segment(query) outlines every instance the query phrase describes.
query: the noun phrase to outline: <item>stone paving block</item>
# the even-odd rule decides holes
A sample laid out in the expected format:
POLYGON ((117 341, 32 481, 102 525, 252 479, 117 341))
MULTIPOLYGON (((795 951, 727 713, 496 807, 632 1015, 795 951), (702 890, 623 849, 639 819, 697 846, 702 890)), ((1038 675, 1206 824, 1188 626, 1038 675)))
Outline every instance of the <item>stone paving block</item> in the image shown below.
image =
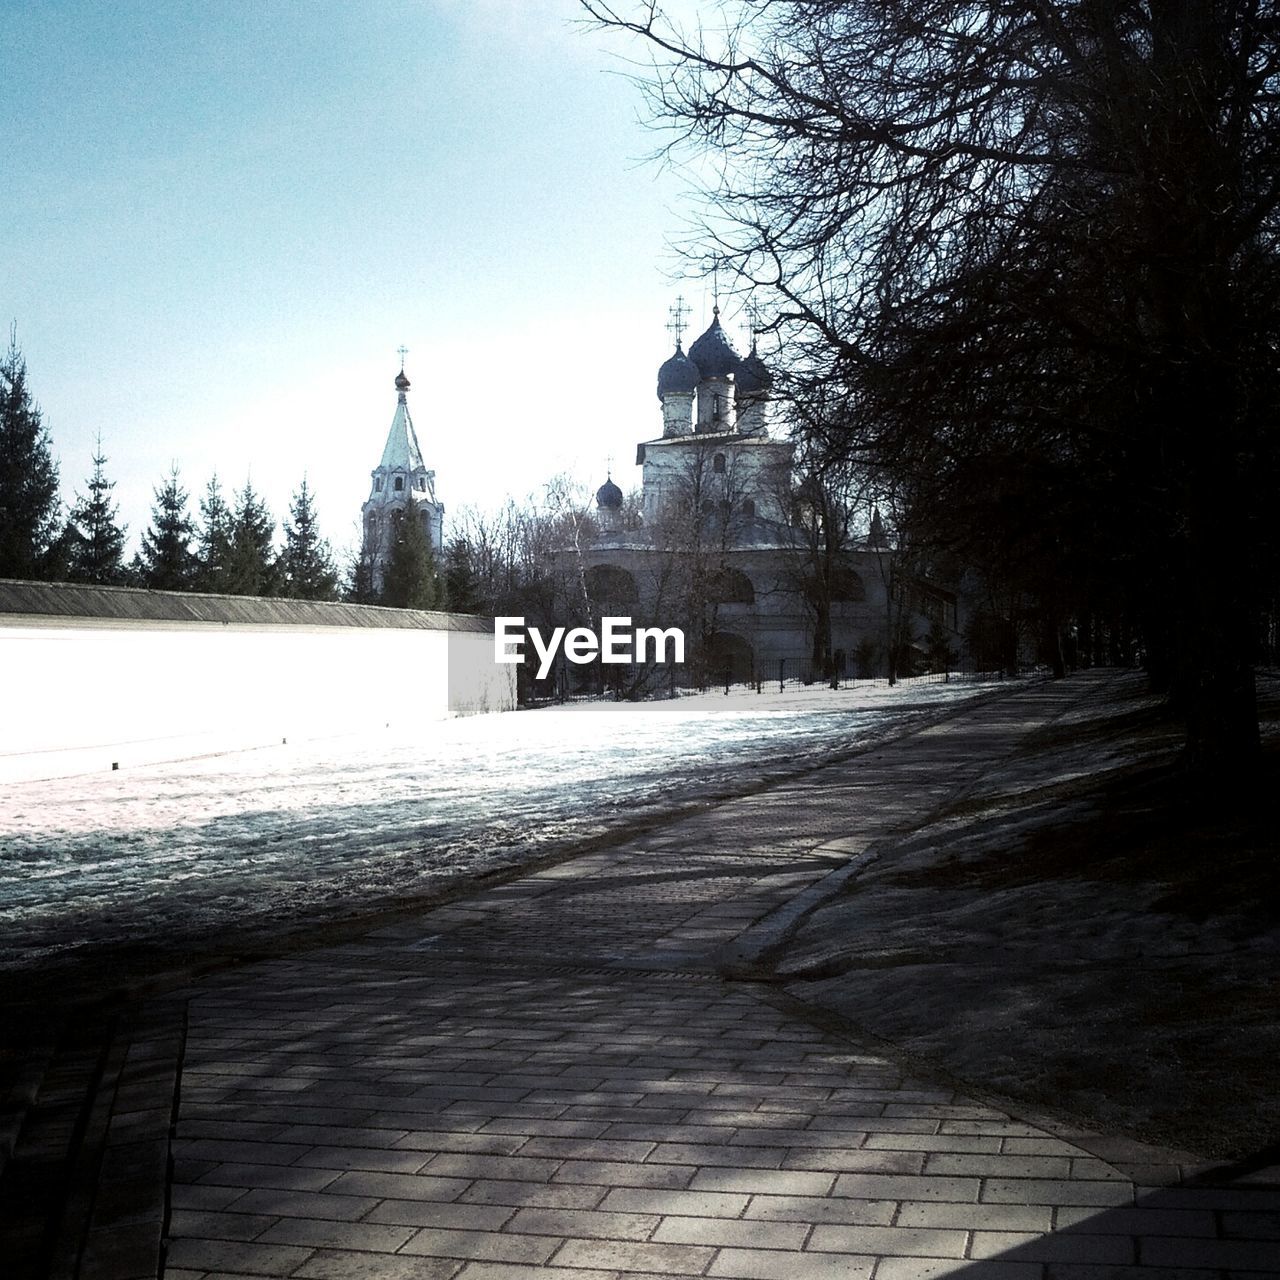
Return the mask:
POLYGON ((857 1226, 842 1226, 821 1224, 815 1227, 808 1244, 808 1250, 838 1252, 876 1256, 887 1255, 960 1258, 964 1256, 969 1233, 961 1230, 899 1227, 857 1226))
POLYGON ((389 1199, 381 1202, 366 1215, 365 1221, 374 1223, 473 1231, 499 1231, 514 1213, 515 1206, 389 1199))
POLYGON ((268 1276, 289 1275, 307 1259, 311 1252, 309 1248, 272 1243, 213 1240, 198 1238, 177 1238, 170 1241, 166 1257, 166 1266, 200 1272, 226 1272, 268 1276))
MULTIPOLYGON (((320 1249, 292 1275, 300 1280, 450 1280, 463 1266, 458 1259, 434 1259, 422 1257, 406 1257, 320 1249)), ((163 1280, 171 1280, 171 1273, 167 1272, 163 1280)))
POLYGON ((175 1158, 187 1160, 203 1160, 216 1163, 290 1165, 308 1150, 306 1144, 287 1144, 276 1142, 195 1139, 174 1141, 173 1148, 175 1158))
POLYGON ((397 1148, 409 1134, 406 1129, 385 1129, 366 1127, 295 1125, 287 1128, 274 1138, 279 1143, 294 1143, 304 1147, 325 1146, 350 1146, 362 1148, 397 1148))
POLYGON ((476 1180, 459 1198, 460 1202, 493 1205, 588 1209, 598 1206, 607 1193, 606 1188, 600 1185, 549 1184, 495 1180, 476 1180))
POLYGON ((900 1206, 896 1221, 902 1226, 955 1228, 977 1230, 1048 1233, 1053 1227, 1054 1210, 1047 1206, 1031 1205, 985 1204, 907 1201, 900 1206))
POLYGON ((641 1188, 616 1188, 609 1191, 598 1207, 604 1210, 663 1215, 667 1214, 715 1218, 738 1218, 749 1204, 749 1197, 745 1194, 641 1188))
POLYGON ((630 1164, 588 1161, 566 1160, 558 1169, 551 1180, 555 1183, 587 1183, 605 1186, 659 1187, 676 1189, 688 1187, 698 1169, 688 1164, 630 1164))
POLYGON ((1004 1178, 1064 1179, 1071 1176, 1071 1163, 1067 1158, 1003 1155, 929 1153, 925 1159, 924 1172, 931 1174, 1004 1178))
POLYGON ((512 1155, 524 1145, 526 1138, 522 1135, 484 1134, 434 1130, 430 1131, 413 1131, 406 1134, 393 1144, 396 1148, 440 1152, 463 1152, 502 1155, 512 1155))
POLYGON ((852 1225, 888 1225, 893 1219, 898 1205, 892 1200, 877 1201, 821 1196, 766 1195, 752 1195, 744 1215, 747 1219, 852 1225))
POLYGON ((275 1215, 233 1211, 225 1212, 217 1210, 188 1210, 174 1207, 170 1215, 169 1230, 172 1236, 249 1241, 254 1239, 276 1220, 275 1215))
MULTIPOLYGON (((1041 1263, 1006 1260, 967 1261, 902 1257, 881 1259, 876 1271, 876 1280, 940 1280, 944 1277, 954 1277, 958 1280, 1044 1280, 1045 1270, 1041 1263)), ((1157 1280, 1149 1275, 1145 1280, 1157 1280)), ((1162 1276, 1158 1280, 1169 1280, 1162 1276)), ((1093 1280, 1104 1280, 1101 1276, 1093 1280)))
POLYGON ((657 1145, 647 1159, 650 1164, 668 1163, 770 1169, 778 1169, 787 1153, 786 1147, 691 1144, 693 1143, 662 1143, 657 1145))
MULTIPOLYGON (((1132 1208, 1109 1208, 1101 1211, 1098 1207, 1063 1206, 1056 1209, 1053 1221, 1056 1229, 1078 1228, 1088 1233, 1144 1235, 1216 1237, 1218 1233, 1214 1214, 1206 1210, 1170 1209, 1145 1206, 1140 1202, 1132 1208)), ((1256 1238, 1257 1232, 1249 1232, 1251 1238, 1256 1238)), ((1224 1234, 1230 1234, 1224 1223, 1224 1234)))
POLYGON ((331 1168, 316 1168, 293 1166, 277 1166, 228 1163, 217 1165, 202 1174, 196 1182, 201 1187, 218 1187, 229 1186, 244 1189, 253 1187, 290 1189, 301 1191, 320 1191, 338 1176, 338 1170, 331 1168))
POLYGON ((927 1118, 912 1119, 908 1118, 884 1117, 879 1114, 851 1114, 831 1112, 824 1108, 812 1117, 805 1128, 810 1131, 822 1131, 869 1134, 878 1132, 896 1134, 912 1133, 930 1135, 938 1133, 940 1128, 938 1120, 927 1118))
POLYGON ((976 1202, 982 1184, 979 1178, 959 1177, 895 1175, 868 1173, 845 1173, 838 1177, 832 1194, 854 1198, 965 1202, 976 1202))
POLYGON ((1006 1136, 1001 1139, 1001 1150, 1008 1154, 1076 1157, 1080 1155, 1080 1149, 1061 1139, 1042 1136, 1006 1136))
POLYGON ((685 1272, 697 1275, 705 1271, 716 1251, 706 1246, 650 1243, 601 1239, 569 1239, 553 1256, 558 1267, 593 1267, 608 1270, 627 1270, 649 1271, 665 1274, 685 1272))
POLYGON ((545 1263, 561 1243, 560 1238, 502 1232, 472 1231, 427 1228, 417 1232, 402 1249, 402 1253, 416 1256, 449 1257, 461 1259, 478 1259, 508 1263, 545 1263))
POLYGON ((537 1207, 522 1207, 508 1223, 508 1230, 533 1234, 565 1237, 600 1238, 622 1240, 646 1240, 651 1236, 660 1219, 659 1215, 597 1210, 556 1209, 537 1207))
POLYGON ((1129 1183, 1113 1182, 991 1178, 984 1183, 982 1197, 984 1201, 1000 1203, 1094 1206, 1124 1205, 1133 1203, 1133 1190, 1129 1183))
POLYGON ((669 1216, 662 1219, 652 1238, 656 1242, 665 1242, 751 1249, 799 1250, 804 1244, 810 1229, 808 1223, 759 1220, 739 1220, 720 1218, 669 1216))
POLYGON ((643 1161, 653 1150, 656 1144, 652 1141, 632 1141, 619 1138, 591 1139, 560 1137, 535 1137, 528 1138, 520 1149, 521 1156, 583 1159, 588 1160, 638 1162, 643 1161))
POLYGON ((620 1274, 613 1270, 566 1268, 551 1266, 526 1266, 507 1263, 469 1262, 457 1274, 454 1280, 620 1280, 620 1274))
POLYGON ((1133 1240, 1128 1236, 1083 1234, 1079 1232, 1066 1232, 1051 1234, 1036 1234, 998 1231, 975 1231, 972 1237, 970 1255, 976 1258, 993 1258, 1008 1254, 1019 1260, 1046 1262, 1050 1261, 1095 1264, 1130 1264, 1137 1261, 1133 1240))
POLYGON ((432 1176, 428 1174, 406 1174, 361 1170, 349 1170, 335 1177, 326 1190, 341 1195, 435 1202, 449 1202, 456 1199, 470 1186, 468 1179, 432 1176))
POLYGON ((407 1243, 414 1233, 412 1228, 351 1222, 341 1222, 312 1218, 289 1217, 280 1219, 257 1238, 258 1242, 374 1252, 394 1253, 407 1243))
POLYGON ((790 1148, 782 1162, 782 1169, 830 1170, 840 1172, 862 1172, 888 1174, 919 1174, 926 1165, 925 1153, 841 1148, 806 1148, 790 1148))
POLYGON ((196 1211, 218 1209, 223 1207, 244 1193, 246 1187, 242 1185, 216 1186, 189 1185, 175 1183, 170 1190, 170 1200, 172 1208, 196 1211))
POLYGON ((558 1158, 501 1157, 470 1153, 443 1153, 433 1157, 422 1171, 436 1177, 452 1177, 469 1179, 490 1178, 513 1180, 548 1181, 564 1161, 558 1158))
POLYGON ((880 1150, 902 1150, 934 1153, 971 1154, 1000 1154, 1002 1139, 992 1136, 897 1132, 869 1132, 864 1145, 868 1148, 880 1150))
POLYGON ((792 1253, 751 1249, 726 1248, 719 1251, 707 1272, 708 1276, 730 1278, 734 1280, 869 1280, 876 1262, 876 1258, 863 1256, 806 1254, 800 1257, 792 1253))
POLYGON ((486 1122, 479 1132, 517 1136, 521 1135, 530 1136, 538 1135, 564 1137, 597 1138, 607 1129, 609 1121, 600 1119, 555 1119, 505 1118, 499 1117, 486 1122))
POLYGON ((1196 1266, 1212 1268, 1228 1268, 1242 1272, 1257 1272, 1273 1277, 1280 1274, 1280 1241, 1236 1240, 1232 1239, 1210 1240, 1164 1237, 1144 1237, 1138 1242, 1142 1263, 1151 1266, 1196 1266))
POLYGON ((833 1174, 811 1171, 799 1171, 727 1167, 699 1169, 690 1183, 691 1190, 730 1191, 782 1195, 821 1196, 830 1193, 836 1180, 833 1174))
MULTIPOLYGON (((1225 1211, 1220 1215, 1223 1235, 1229 1238, 1238 1237, 1275 1240, 1280 1239, 1280 1203, 1270 1212, 1225 1211)), ((1161 1228, 1160 1234, 1181 1234, 1175 1231, 1167 1231, 1161 1228)))
POLYGON ((280 1189, 252 1189, 234 1203, 234 1213, 266 1214, 275 1217, 317 1218, 344 1221, 355 1221, 365 1216, 378 1202, 377 1198, 344 1194, 341 1187, 335 1186, 329 1191, 315 1192, 280 1189))

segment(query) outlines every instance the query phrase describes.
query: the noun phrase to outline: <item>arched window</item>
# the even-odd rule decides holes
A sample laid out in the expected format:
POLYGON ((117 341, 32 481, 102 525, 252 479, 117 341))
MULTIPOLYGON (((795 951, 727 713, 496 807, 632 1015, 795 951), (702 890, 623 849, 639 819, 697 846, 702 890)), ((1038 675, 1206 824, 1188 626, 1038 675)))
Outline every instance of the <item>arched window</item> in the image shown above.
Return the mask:
POLYGON ((754 604, 754 587, 749 577, 742 571, 730 568, 725 568, 715 572, 709 576, 707 590, 709 602, 717 604, 754 604))
POLYGON ((716 453, 713 458, 713 472, 716 474, 725 474, 726 470, 726 456, 722 453, 716 453))
POLYGON ((638 599, 636 580, 630 572, 616 565, 603 564, 591 567, 585 573, 585 585, 588 597, 596 604, 632 604, 638 599))
POLYGON ((754 517, 756 514, 756 505, 753 499, 745 498, 741 505, 741 511, 744 517, 754 517))
POLYGON ((404 480, 403 476, 397 475, 394 480, 394 490, 398 492, 403 490, 404 484, 404 480))
POLYGON ((384 479, 381 475, 375 478, 375 492, 382 492, 384 485, 384 479))
POLYGON ((830 599, 834 602, 860 602, 866 599, 865 585, 859 574, 848 566, 835 566, 830 581, 830 599))

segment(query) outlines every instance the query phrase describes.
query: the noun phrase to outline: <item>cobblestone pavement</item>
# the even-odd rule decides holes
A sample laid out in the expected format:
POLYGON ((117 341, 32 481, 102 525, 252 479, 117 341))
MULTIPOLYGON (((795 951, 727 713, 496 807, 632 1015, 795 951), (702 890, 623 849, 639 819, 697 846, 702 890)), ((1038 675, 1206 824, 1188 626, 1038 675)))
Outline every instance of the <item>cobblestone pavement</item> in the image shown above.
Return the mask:
MULTIPOLYGON (((771 985, 721 976, 745 971, 776 940, 790 903, 874 841, 912 823, 1016 747, 1016 739, 1098 685, 1087 679, 1023 689, 802 780, 721 805, 641 838, 483 892, 348 942, 204 979, 187 994, 164 1260, 166 1280, 236 1275, 345 1280, 633 1280, 655 1276, 880 1280, 943 1276, 1062 1280, 1165 1276, 1193 1280, 1280 1274, 1280 1192, 1260 1186, 1195 1184, 1187 1156, 1038 1127, 923 1078, 804 1017, 771 985)), ((159 1225, 138 1196, 100 1194, 77 1265, 86 1280, 154 1275, 159 1225)), ((126 1099, 109 1123, 141 1141, 164 1119, 153 1098, 126 1099)))

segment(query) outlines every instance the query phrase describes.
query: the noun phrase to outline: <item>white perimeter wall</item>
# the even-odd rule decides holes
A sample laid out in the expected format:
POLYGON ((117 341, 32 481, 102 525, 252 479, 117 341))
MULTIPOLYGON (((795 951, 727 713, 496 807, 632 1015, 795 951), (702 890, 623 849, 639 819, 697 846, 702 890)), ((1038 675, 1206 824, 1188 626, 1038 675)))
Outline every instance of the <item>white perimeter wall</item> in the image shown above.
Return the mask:
POLYGON ((492 633, 412 629, 1 618, 0 627, 0 781, 16 781, 100 770, 338 734, 394 723, 509 710, 515 707, 515 668, 494 663, 492 633))

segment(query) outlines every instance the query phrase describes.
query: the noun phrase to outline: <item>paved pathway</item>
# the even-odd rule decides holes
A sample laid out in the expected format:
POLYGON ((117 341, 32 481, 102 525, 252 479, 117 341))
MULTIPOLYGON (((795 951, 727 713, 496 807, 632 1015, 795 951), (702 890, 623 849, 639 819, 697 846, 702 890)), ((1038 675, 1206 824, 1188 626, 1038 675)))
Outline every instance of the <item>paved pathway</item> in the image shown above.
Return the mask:
POLYGON ((1178 1155, 1051 1133, 923 1079, 800 1016, 774 986, 719 975, 750 973, 789 922, 788 904, 858 851, 921 816, 1011 750, 1016 739, 1098 685, 1087 679, 1024 689, 806 779, 717 807, 634 841, 489 890, 350 942, 205 979, 168 1010, 170 1035, 184 1036, 167 1225, 162 1226, 128 1153, 166 1129, 164 1029, 142 1039, 134 1079, 122 1077, 103 1139, 107 1171, 116 1134, 118 1187, 103 1183, 85 1218, 77 1267, 86 1280, 154 1275, 163 1235, 167 1280, 234 1275, 346 1280, 626 1280, 651 1276, 883 1280, 944 1276, 1063 1280, 1166 1276, 1188 1279, 1280 1275, 1280 1193, 1252 1186, 1182 1186, 1178 1155))

